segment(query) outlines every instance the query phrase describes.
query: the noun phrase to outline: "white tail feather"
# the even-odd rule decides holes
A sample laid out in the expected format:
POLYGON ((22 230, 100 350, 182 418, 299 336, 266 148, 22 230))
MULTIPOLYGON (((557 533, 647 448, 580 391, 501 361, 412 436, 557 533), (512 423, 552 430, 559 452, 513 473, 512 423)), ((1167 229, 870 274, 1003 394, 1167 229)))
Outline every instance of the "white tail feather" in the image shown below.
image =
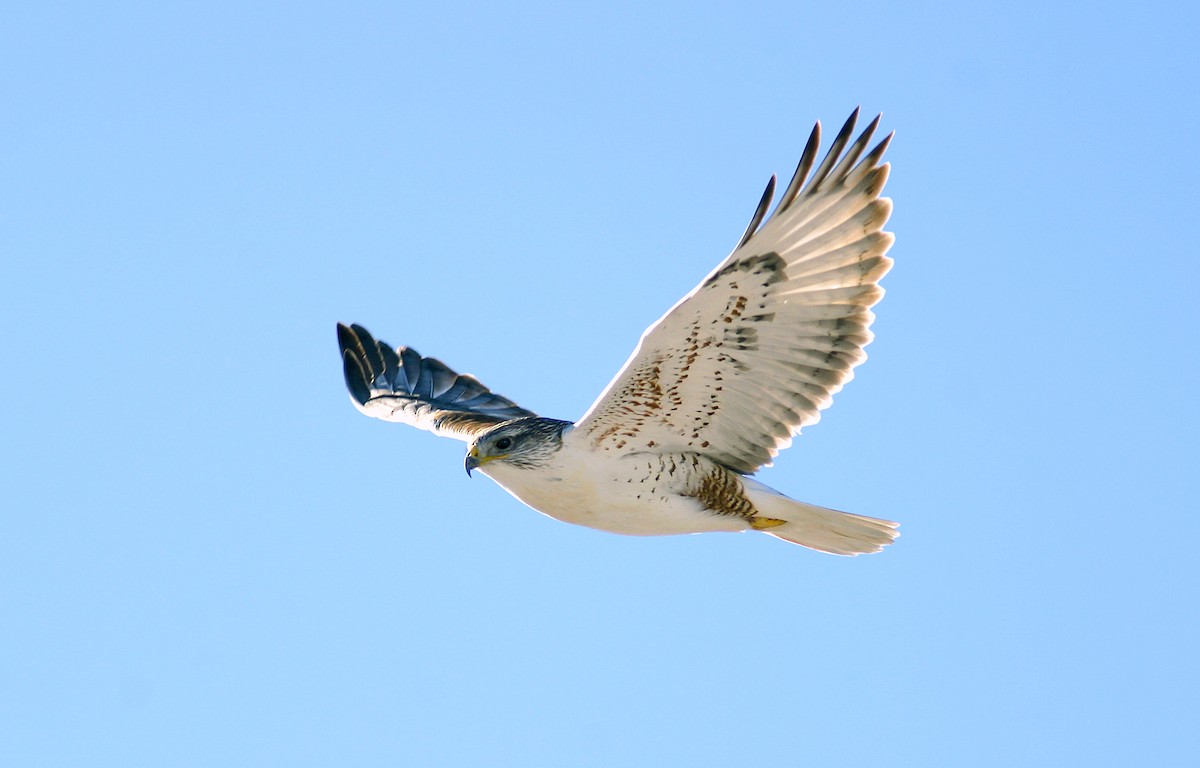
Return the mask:
POLYGON ((824 508, 794 500, 750 478, 742 478, 747 496, 762 517, 787 521, 783 524, 764 529, 764 532, 784 540, 827 553, 850 556, 878 552, 898 537, 898 523, 824 508))

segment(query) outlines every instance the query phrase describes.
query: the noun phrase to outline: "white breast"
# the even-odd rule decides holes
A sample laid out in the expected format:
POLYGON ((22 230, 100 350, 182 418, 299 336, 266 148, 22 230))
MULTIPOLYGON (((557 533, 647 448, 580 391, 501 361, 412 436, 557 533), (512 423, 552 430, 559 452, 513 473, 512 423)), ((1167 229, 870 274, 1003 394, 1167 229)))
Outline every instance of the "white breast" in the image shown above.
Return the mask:
POLYGON ((497 460, 480 467, 481 471, 531 508, 565 522, 628 535, 668 535, 714 531, 740 531, 749 527, 743 518, 713 514, 694 498, 680 495, 693 466, 681 456, 646 453, 617 457, 585 448, 567 438, 550 465, 536 469, 522 469, 497 460))

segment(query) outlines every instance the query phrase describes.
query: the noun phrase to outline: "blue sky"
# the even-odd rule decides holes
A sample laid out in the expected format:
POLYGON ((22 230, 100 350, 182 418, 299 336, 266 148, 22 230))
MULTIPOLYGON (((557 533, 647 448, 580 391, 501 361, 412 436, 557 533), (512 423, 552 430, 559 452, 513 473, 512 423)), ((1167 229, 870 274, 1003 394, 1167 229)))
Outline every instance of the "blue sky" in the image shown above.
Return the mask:
POLYGON ((1196 423, 1196 196, 1194 12, 1183 3, 823 4, 462 4, 115 3, 25 3, 0 17, 0 319, 7 331, 0 475, 0 748, 10 766, 941 765, 1181 765, 1198 751, 1196 423), (813 120, 835 128, 858 103, 898 134, 889 151, 896 245, 868 361, 826 414, 761 479, 809 502, 902 521, 902 538, 883 554, 842 560, 751 534, 632 539, 564 525, 528 510, 485 479, 464 477, 461 444, 359 416, 344 393, 333 324, 358 321, 386 340, 438 357, 547 417, 581 416, 651 322, 729 252, 771 173, 790 174, 813 120))

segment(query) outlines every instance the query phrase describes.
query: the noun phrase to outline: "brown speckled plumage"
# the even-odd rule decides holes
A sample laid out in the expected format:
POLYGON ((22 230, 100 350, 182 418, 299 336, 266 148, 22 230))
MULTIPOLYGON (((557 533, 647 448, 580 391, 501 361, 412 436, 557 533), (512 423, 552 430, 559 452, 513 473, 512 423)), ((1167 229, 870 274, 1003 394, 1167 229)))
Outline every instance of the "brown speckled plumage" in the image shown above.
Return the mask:
POLYGON ((488 475, 529 506, 561 520, 620 533, 643 535, 756 529, 817 549, 846 555, 877 551, 895 538, 895 524, 809 505, 789 498, 750 478, 818 416, 865 358, 873 307, 884 294, 878 283, 890 267, 891 235, 883 231, 892 203, 880 195, 890 169, 882 160, 890 135, 868 152, 878 117, 852 142, 857 109, 819 164, 820 125, 813 129, 793 178, 768 217, 775 186, 773 177, 733 252, 645 333, 630 359, 578 423, 541 418, 440 363, 404 347, 393 349, 375 340, 360 326, 338 326, 346 380, 357 408, 371 416, 404 422, 470 443, 465 467, 488 475))

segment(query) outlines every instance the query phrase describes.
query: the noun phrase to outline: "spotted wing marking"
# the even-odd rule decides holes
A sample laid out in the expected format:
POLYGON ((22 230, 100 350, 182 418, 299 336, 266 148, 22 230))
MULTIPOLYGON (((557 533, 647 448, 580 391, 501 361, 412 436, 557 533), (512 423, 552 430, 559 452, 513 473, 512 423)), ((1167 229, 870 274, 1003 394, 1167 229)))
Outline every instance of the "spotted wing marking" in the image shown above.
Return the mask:
MULTIPOLYGON (((778 254, 770 252, 736 260, 708 278, 697 291, 718 297, 729 294, 724 306, 713 316, 702 312, 703 302, 685 325, 683 342, 671 353, 648 357, 625 377, 620 390, 614 392, 605 415, 619 418, 597 418, 588 425, 587 435, 598 444, 606 444, 616 451, 634 450, 636 439, 646 426, 665 427, 684 435, 683 443, 670 445, 671 449, 709 449, 710 443, 703 434, 721 410, 726 378, 750 370, 738 354, 759 349, 759 334, 754 324, 773 321, 774 313, 769 311, 768 296, 774 285, 782 280, 786 264, 778 254)), ((645 448, 661 447, 652 439, 643 443, 645 448)))
POLYGON ((864 347, 871 342, 872 306, 884 295, 879 281, 893 263, 886 255, 894 238, 882 229, 891 212, 891 201, 881 195, 890 167, 881 160, 892 136, 867 149, 880 120, 876 119, 852 142, 858 114, 856 109, 837 135, 824 159, 818 162, 820 126, 814 128, 795 173, 771 215, 767 215, 776 184, 772 179, 738 245, 726 260, 646 331, 631 357, 575 426, 595 450, 622 452, 700 452, 737 472, 749 474, 768 463, 804 427, 814 424, 865 356, 864 347))

